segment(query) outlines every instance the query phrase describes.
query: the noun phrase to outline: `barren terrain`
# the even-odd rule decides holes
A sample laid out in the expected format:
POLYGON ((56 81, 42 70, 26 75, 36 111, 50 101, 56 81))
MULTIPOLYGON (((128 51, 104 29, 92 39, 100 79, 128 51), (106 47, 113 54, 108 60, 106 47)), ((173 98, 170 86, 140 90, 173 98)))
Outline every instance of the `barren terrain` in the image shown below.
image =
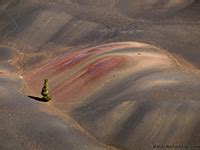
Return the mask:
POLYGON ((0 135, 0 149, 5 150, 15 149, 46 150, 110 150, 114 149, 127 150, 148 150, 153 149, 153 145, 189 146, 189 149, 198 149, 200 145, 200 77, 199 73, 200 65, 200 15, 200 0, 194 0, 82 0, 0 0, 0 135), (49 103, 43 103, 32 99, 28 96, 40 97, 40 93, 44 78, 49 78, 50 95, 52 99, 49 103))

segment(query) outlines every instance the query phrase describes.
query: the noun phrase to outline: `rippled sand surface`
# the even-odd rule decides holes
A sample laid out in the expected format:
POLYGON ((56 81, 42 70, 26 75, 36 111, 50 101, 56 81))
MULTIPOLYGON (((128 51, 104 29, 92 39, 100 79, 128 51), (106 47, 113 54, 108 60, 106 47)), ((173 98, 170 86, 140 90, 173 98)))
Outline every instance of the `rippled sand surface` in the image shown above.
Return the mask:
POLYGON ((200 53, 200 18, 199 14, 200 4, 199 0, 168 0, 164 1, 156 0, 83 0, 59 0, 55 1, 45 0, 15 0, 5 1, 1 0, 0 5, 0 122, 0 149, 28 149, 91 150, 109 149, 132 150, 151 150, 153 145, 199 145, 200 127, 199 129, 200 97, 199 61, 200 53), (50 94, 53 99, 47 103, 38 102, 28 96, 40 97, 40 91, 45 78, 49 78, 50 94))

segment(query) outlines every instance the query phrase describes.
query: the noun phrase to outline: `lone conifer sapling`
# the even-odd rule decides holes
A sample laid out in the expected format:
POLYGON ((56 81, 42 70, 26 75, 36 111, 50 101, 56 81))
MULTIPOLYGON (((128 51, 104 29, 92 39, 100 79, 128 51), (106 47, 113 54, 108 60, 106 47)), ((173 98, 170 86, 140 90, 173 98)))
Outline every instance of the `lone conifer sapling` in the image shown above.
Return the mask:
POLYGON ((42 99, 45 101, 50 101, 51 99, 51 97, 49 95, 49 90, 48 83, 48 79, 45 79, 44 82, 43 87, 41 93, 42 97, 43 95, 42 99))

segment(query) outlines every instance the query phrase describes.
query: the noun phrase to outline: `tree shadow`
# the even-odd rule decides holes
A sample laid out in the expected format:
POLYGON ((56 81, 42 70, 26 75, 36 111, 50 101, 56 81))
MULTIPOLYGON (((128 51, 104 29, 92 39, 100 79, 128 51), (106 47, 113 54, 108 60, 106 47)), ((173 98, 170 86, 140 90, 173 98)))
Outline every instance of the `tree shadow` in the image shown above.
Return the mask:
POLYGON ((28 95, 28 97, 36 101, 43 102, 49 102, 49 100, 42 98, 28 95))

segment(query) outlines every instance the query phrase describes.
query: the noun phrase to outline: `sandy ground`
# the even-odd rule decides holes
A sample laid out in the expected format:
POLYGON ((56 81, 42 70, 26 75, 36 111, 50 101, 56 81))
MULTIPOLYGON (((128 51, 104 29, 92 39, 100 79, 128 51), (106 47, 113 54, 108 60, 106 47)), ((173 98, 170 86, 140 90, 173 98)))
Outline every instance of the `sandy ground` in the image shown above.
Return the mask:
POLYGON ((199 64, 200 15, 199 17, 200 4, 199 0, 168 0, 164 1, 154 0, 126 0, 122 1, 116 0, 59 0, 55 1, 41 0, 13 0, 8 1, 0 0, 0 123, 0 149, 45 149, 96 150, 100 149, 145 150, 153 149, 151 145, 183 145, 188 146, 193 145, 200 146, 200 134, 199 121, 200 105, 199 101, 200 95, 199 64), (53 99, 50 103, 40 103, 26 96, 39 96, 42 83, 45 78, 49 78, 50 92, 53 99))

